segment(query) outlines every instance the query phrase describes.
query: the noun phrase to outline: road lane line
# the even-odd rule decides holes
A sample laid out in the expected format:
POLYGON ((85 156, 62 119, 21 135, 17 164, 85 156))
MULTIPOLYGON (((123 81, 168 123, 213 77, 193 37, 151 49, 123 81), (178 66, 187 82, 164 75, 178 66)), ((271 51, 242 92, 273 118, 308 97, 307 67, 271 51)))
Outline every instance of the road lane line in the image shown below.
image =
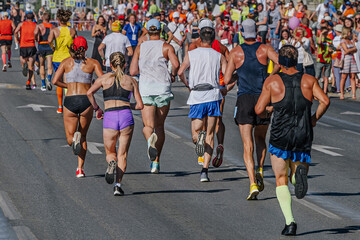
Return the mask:
POLYGON ((320 207, 312 203, 307 201, 308 200, 293 198, 293 200, 321 214, 329 218, 338 220, 342 219, 342 218, 335 214, 320 207))
POLYGON ((185 142, 183 143, 193 148, 195 147, 194 143, 192 142, 185 142))
POLYGON ((354 134, 359 135, 360 135, 360 133, 355 131, 343 129, 343 131, 354 134))
POLYGON ((353 127, 360 128, 360 124, 353 123, 345 120, 342 120, 340 119, 327 116, 324 116, 321 118, 329 120, 333 122, 337 122, 343 124, 348 125, 353 127))
POLYGON ((165 133, 171 137, 175 139, 180 139, 181 137, 176 134, 171 132, 172 131, 165 130, 165 133))
POLYGON ((317 122, 318 125, 326 127, 334 127, 332 125, 326 124, 321 122, 317 122))
POLYGON ((4 215, 9 219, 12 220, 21 219, 22 217, 20 213, 18 211, 12 201, 9 197, 7 193, 3 191, 0 191, 0 206, 3 211, 4 215))
POLYGON ((28 227, 24 226, 14 226, 13 228, 19 240, 37 240, 37 238, 35 236, 28 227))

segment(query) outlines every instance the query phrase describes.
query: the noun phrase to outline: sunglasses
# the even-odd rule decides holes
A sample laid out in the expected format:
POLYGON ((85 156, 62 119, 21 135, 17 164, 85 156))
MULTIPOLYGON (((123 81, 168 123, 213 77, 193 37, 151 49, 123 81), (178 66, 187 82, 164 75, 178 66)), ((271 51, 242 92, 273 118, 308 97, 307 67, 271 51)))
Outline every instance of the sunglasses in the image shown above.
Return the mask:
POLYGON ((84 47, 82 46, 79 47, 79 48, 75 45, 73 43, 72 48, 74 51, 78 51, 83 52, 81 51, 86 51, 84 47))

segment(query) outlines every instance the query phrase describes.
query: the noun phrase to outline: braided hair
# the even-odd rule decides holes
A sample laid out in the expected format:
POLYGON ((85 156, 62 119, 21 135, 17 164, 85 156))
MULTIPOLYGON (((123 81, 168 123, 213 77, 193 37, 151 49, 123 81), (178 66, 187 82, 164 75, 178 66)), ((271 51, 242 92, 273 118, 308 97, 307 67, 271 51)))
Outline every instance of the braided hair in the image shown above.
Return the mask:
POLYGON ((83 47, 81 47, 77 48, 77 46, 73 44, 71 44, 69 48, 69 52, 72 58, 78 60, 85 60, 85 55, 86 49, 83 47))
POLYGON ((118 87, 119 87, 122 79, 125 74, 124 75, 123 69, 125 65, 125 56, 120 52, 115 52, 111 54, 109 59, 112 67, 116 68, 116 72, 112 75, 115 76, 115 80, 118 87))
POLYGON ((61 8, 61 9, 58 10, 56 15, 60 22, 60 23, 65 24, 69 21, 72 15, 72 12, 69 10, 65 10, 61 8))

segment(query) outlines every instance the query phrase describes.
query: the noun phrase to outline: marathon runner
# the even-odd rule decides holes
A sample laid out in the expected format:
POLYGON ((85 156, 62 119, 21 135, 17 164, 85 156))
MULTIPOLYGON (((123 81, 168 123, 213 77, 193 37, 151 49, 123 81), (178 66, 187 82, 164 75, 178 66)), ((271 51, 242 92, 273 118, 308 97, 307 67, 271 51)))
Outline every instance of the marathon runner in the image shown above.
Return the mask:
POLYGON ((214 143, 214 135, 217 119, 221 116, 220 105, 222 97, 220 89, 219 80, 220 68, 224 73, 227 64, 225 56, 211 48, 215 37, 215 30, 212 22, 208 19, 204 19, 199 24, 201 42, 199 47, 194 50, 188 52, 178 72, 180 78, 190 90, 190 94, 187 102, 190 106, 189 118, 191 118, 191 126, 193 142, 196 144, 195 150, 198 156, 204 156, 204 162, 200 177, 200 182, 209 182, 208 169, 213 151, 214 143), (190 66, 189 79, 188 83, 184 73, 190 66), (202 131, 205 126, 205 131, 202 131))
POLYGON ((269 148, 272 166, 276 179, 276 195, 286 221, 286 225, 282 232, 282 235, 296 235, 296 231, 297 225, 292 214, 291 201, 291 196, 288 186, 288 171, 290 166, 290 181, 295 187, 295 194, 297 198, 303 198, 308 190, 307 179, 307 174, 311 160, 310 154, 313 137, 313 127, 315 127, 316 123, 326 111, 330 103, 329 99, 320 87, 317 81, 313 76, 296 71, 298 53, 295 47, 286 45, 279 50, 279 62, 282 72, 266 79, 260 96, 255 108, 256 113, 263 117, 267 117, 273 110, 273 116, 270 135, 269 148), (318 99, 319 104, 315 113, 311 116, 311 109, 313 98, 318 99), (272 103, 271 107, 267 106, 272 103))
POLYGON ((52 88, 51 82, 50 82, 52 78, 52 70, 53 72, 52 63, 53 51, 48 41, 48 39, 50 32, 54 27, 51 23, 49 23, 50 18, 50 14, 48 12, 44 12, 42 16, 43 22, 40 24, 36 26, 34 34, 38 42, 38 52, 40 67, 40 75, 42 83, 41 91, 46 91, 46 87, 49 91, 53 89, 52 88), (45 60, 47 63, 47 78, 45 75, 45 60))
MULTIPOLYGON (((20 9, 20 3, 18 2, 16 2, 14 8, 12 8, 11 13, 11 18, 13 21, 15 25, 16 28, 20 22, 21 24, 21 17, 23 13, 23 10, 20 9)), ((19 46, 18 36, 15 36, 14 41, 15 39, 15 50, 17 50, 19 46)))
POLYGON ((102 87, 105 107, 105 112, 103 122, 103 131, 104 145, 106 153, 106 160, 108 163, 108 167, 105 174, 105 179, 107 183, 112 184, 114 181, 114 174, 116 168, 116 182, 114 186, 114 195, 116 196, 125 195, 121 187, 121 182, 127 166, 127 157, 134 128, 134 122, 131 110, 129 109, 139 110, 143 109, 143 105, 136 80, 127 75, 124 74, 125 62, 125 56, 120 52, 116 52, 111 54, 109 59, 111 68, 114 73, 108 73, 97 79, 91 88, 87 92, 88 97, 96 113, 97 119, 102 119, 103 112, 97 104, 93 95, 102 87), (137 104, 130 104, 130 99, 132 91, 137 104), (118 153, 116 149, 117 140, 119 140, 118 153))
POLYGON ((34 71, 34 65, 35 57, 37 50, 35 46, 35 40, 34 31, 37 23, 33 22, 34 16, 35 15, 31 12, 26 14, 26 20, 18 25, 14 33, 17 38, 19 32, 20 34, 20 59, 22 68, 23 76, 27 76, 26 89, 27 90, 35 89, 36 87, 34 71), (30 85, 30 81, 32 81, 33 86, 30 85))
POLYGON ((272 47, 256 41, 257 34, 255 21, 248 19, 242 22, 242 35, 244 38, 244 43, 237 46, 230 53, 229 60, 225 74, 224 83, 229 84, 233 82, 232 75, 236 69, 238 77, 238 86, 237 100, 234 117, 235 122, 239 127, 244 149, 243 157, 250 181, 250 192, 247 198, 249 200, 254 200, 259 193, 264 187, 263 180, 263 167, 266 154, 266 146, 265 139, 270 119, 261 119, 255 114, 254 109, 256 103, 260 95, 264 81, 267 75, 267 69, 268 59, 272 60, 276 65, 273 72, 278 71, 278 56, 272 47), (254 151, 254 140, 255 142, 258 167, 256 171, 256 179, 254 169, 255 166, 253 153, 254 151), (255 139, 253 140, 253 133, 255 139))
POLYGON ((9 18, 9 16, 8 12, 3 12, 2 16, 3 18, 0 22, 0 43, 2 55, 3 66, 2 71, 5 72, 7 71, 7 67, 11 68, 12 67, 11 62, 11 51, 12 39, 12 35, 15 29, 16 28, 14 23, 9 18), (6 53, 8 57, 8 62, 6 65, 6 53))
POLYGON ((148 143, 148 156, 151 161, 151 173, 158 173, 160 168, 159 162, 162 149, 165 140, 164 123, 170 108, 170 101, 174 98, 171 89, 171 84, 175 79, 176 73, 179 67, 179 63, 172 46, 164 42, 160 38, 161 25, 159 21, 155 19, 150 19, 147 24, 147 28, 149 36, 149 40, 139 44, 135 51, 130 68, 130 75, 134 76, 140 73, 139 84, 140 93, 144 106, 141 112, 144 126, 143 131, 144 136, 148 143), (173 66, 171 77, 167 69, 167 64, 169 60, 173 66))
MULTIPOLYGON (((53 64, 52 62, 54 72, 56 72, 61 62, 65 59, 70 57, 69 48, 73 42, 73 40, 76 36, 76 30, 68 26, 68 22, 72 16, 72 12, 69 10, 59 9, 56 15, 60 25, 56 28, 51 29, 48 39, 49 45, 53 46, 53 42, 55 39, 55 47, 52 47, 54 49, 53 58, 53 64)), ((58 86, 56 92, 57 90, 58 106, 57 113, 63 113, 63 91, 62 87, 58 86)))
POLYGON ((68 144, 72 147, 73 153, 78 156, 78 164, 76 172, 76 177, 79 178, 85 177, 83 169, 87 148, 86 135, 92 119, 93 117, 93 108, 86 94, 91 85, 93 72, 99 77, 103 75, 103 73, 99 62, 93 59, 84 57, 87 49, 87 43, 84 37, 77 37, 70 46, 69 51, 71 57, 67 58, 61 62, 54 76, 53 84, 68 89, 64 102, 64 115, 63 113, 65 132, 68 144), (63 74, 66 78, 66 84, 63 80, 63 74))
MULTIPOLYGON (((168 43, 174 38, 173 34, 171 31, 164 22, 161 22, 160 19, 161 18, 160 13, 154 13, 153 16, 153 18, 158 20, 159 22, 160 20, 161 28, 160 38, 168 43)), ((145 29, 143 32, 143 33, 139 39, 139 43, 141 43, 144 41, 150 40, 149 39, 148 30, 147 32, 146 28, 144 28, 141 30, 145 29)))

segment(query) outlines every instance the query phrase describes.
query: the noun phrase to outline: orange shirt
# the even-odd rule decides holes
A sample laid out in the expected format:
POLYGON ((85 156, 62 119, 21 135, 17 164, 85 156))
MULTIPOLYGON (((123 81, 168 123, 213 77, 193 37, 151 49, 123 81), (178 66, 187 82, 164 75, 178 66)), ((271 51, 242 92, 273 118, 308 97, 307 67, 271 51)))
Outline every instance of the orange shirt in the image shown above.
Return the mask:
POLYGON ((35 47, 35 39, 34 32, 36 25, 36 23, 27 21, 24 21, 22 24, 20 34, 21 34, 20 43, 20 47, 35 47))
POLYGON ((195 11, 197 7, 197 6, 194 2, 192 5, 191 3, 190 9, 191 11, 195 11))
MULTIPOLYGON (((178 15, 180 15, 179 19, 179 23, 183 23, 183 24, 187 22, 186 14, 181 13, 178 15)), ((173 21, 173 17, 172 17, 174 12, 172 12, 169 16, 169 18, 171 22, 173 21)))
POLYGON ((347 17, 349 15, 354 15, 355 13, 354 9, 352 8, 345 10, 343 14, 343 15, 347 17))
POLYGON ((0 39, 3 40, 12 40, 13 29, 12 28, 12 21, 10 19, 0 20, 0 35, 1 33, 0 39))

